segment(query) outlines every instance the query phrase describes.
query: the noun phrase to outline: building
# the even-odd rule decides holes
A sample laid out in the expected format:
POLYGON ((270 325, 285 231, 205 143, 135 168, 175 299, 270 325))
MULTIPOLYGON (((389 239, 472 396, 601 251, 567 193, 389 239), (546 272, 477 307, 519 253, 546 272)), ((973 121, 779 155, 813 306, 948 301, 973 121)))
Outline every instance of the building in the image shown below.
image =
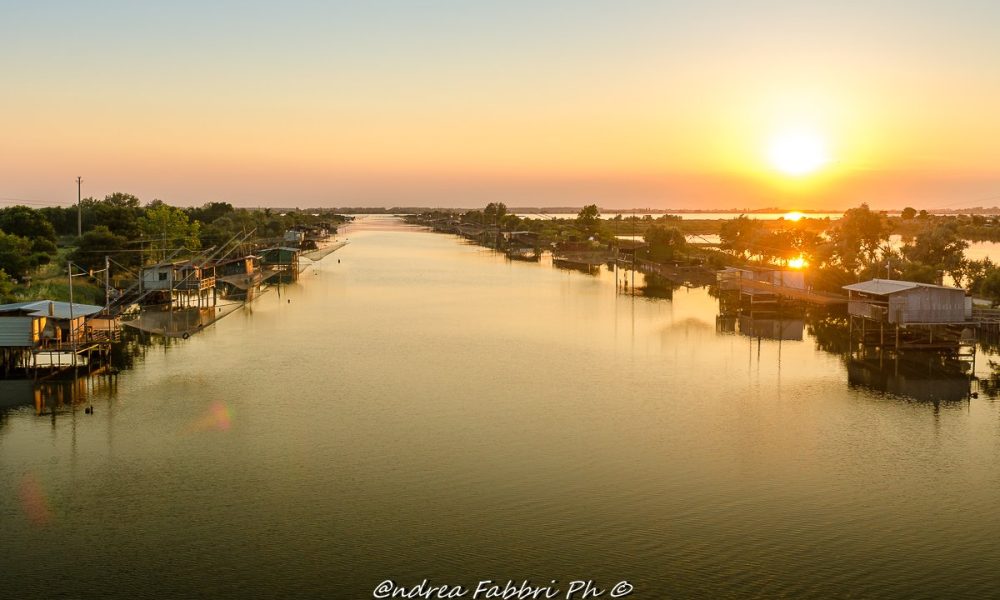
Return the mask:
POLYGON ((102 311, 103 307, 83 304, 43 300, 0 305, 0 347, 8 348, 34 349, 65 346, 89 340, 88 331, 92 330, 92 323, 88 322, 102 311))
POLYGON ((89 365, 100 364, 110 354, 111 342, 119 340, 120 322, 117 317, 110 317, 103 313, 103 307, 84 304, 43 300, 0 305, 0 375, 5 377, 13 373, 29 371, 38 368, 50 369, 81 364, 89 365), (101 360, 92 363, 92 356, 101 360))
POLYGON ((848 310, 850 315, 876 321, 882 321, 903 326, 910 324, 960 324, 971 318, 972 306, 971 297, 967 297, 963 289, 915 282, 883 279, 874 279, 869 281, 848 285, 842 288, 848 292, 848 310))
POLYGON ((778 287, 793 290, 807 290, 802 270, 781 269, 762 267, 728 267, 717 274, 718 282, 722 290, 742 290, 750 293, 763 291, 768 292, 770 287, 778 287))
POLYGON ((260 265, 265 273, 264 277, 267 279, 276 275, 283 281, 291 281, 296 280, 299 272, 299 261, 300 249, 291 247, 275 247, 266 249, 260 251, 260 265))
POLYGON ((215 306, 216 296, 214 291, 216 280, 214 266, 187 261, 173 261, 147 266, 142 269, 140 283, 140 292, 153 299, 153 303, 166 304, 172 306, 188 307, 192 306, 203 307, 215 306))
POLYGON ((221 290, 224 295, 245 294, 253 290, 258 290, 263 280, 261 264, 261 257, 252 255, 242 257, 217 261, 215 265, 216 280, 217 288, 221 290))

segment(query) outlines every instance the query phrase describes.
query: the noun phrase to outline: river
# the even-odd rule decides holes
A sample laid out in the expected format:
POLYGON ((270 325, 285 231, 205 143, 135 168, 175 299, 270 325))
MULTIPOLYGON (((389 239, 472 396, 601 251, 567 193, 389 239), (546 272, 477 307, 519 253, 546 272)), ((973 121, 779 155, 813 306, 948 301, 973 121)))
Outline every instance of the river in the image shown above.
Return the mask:
POLYGON ((9 399, 0 408, 0 597, 370 598, 379 582, 450 584, 473 588, 484 579, 569 587, 572 580, 592 580, 606 590, 627 579, 635 598, 804 597, 988 597, 1000 589, 1000 517, 1000 409, 986 393, 970 399, 968 380, 918 366, 897 375, 828 351, 813 317, 743 324, 719 317, 719 301, 704 288, 676 288, 661 299, 617 293, 613 274, 588 275, 537 263, 514 262, 449 235, 432 234, 385 217, 367 217, 351 227, 348 245, 303 274, 299 283, 273 291, 187 340, 149 347, 114 383, 86 383, 77 403, 42 407, 9 399))

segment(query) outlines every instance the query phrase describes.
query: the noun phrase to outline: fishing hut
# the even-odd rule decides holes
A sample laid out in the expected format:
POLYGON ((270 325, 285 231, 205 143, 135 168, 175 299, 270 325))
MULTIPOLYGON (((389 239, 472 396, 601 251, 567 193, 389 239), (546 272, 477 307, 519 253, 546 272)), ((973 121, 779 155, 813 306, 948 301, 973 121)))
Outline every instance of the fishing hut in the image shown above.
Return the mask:
POLYGON ((140 280, 140 293, 151 299, 150 304, 162 304, 181 308, 190 307, 211 307, 216 305, 217 297, 215 289, 216 277, 214 265, 200 264, 193 261, 174 261, 155 264, 142 268, 140 280))
POLYGON ((751 306, 766 305, 777 305, 782 298, 807 302, 826 306, 846 303, 846 296, 815 291, 806 282, 803 270, 766 267, 744 266, 746 267, 728 267, 716 273, 716 281, 720 291, 738 292, 740 302, 747 301, 751 306))
POLYGON ((850 322, 850 338, 852 345, 858 340, 862 347, 945 351, 955 353, 971 347, 974 355, 975 341, 972 325, 972 300, 963 289, 917 282, 883 279, 875 279, 844 286, 848 296, 848 310, 850 322))
POLYGON ((265 280, 275 277, 284 282, 295 281, 300 271, 299 264, 300 249, 287 246, 269 248, 259 251, 261 269, 263 270, 265 280))
POLYGON ((541 254, 539 237, 536 232, 526 231, 509 231, 502 233, 506 253, 509 258, 516 260, 538 261, 541 254))
POLYGON ((258 292, 263 281, 263 274, 261 266, 261 256, 248 255, 243 257, 220 260, 214 263, 216 278, 216 286, 224 295, 243 294, 251 295, 255 292, 258 292))
POLYGON ((106 314, 103 307, 84 304, 44 300, 0 305, 0 366, 5 377, 19 370, 26 371, 44 369, 57 370, 67 366, 91 365, 95 357, 101 359, 109 356, 111 343, 117 341, 120 330, 120 322, 117 317, 106 314))

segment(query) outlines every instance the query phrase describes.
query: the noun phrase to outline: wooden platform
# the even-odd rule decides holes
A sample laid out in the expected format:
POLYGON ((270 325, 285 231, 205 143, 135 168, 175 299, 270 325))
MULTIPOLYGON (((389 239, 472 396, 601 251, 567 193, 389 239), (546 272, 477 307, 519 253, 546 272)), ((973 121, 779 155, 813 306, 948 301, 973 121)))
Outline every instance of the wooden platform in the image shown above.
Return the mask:
POLYGON ((743 279, 733 280, 738 286, 740 291, 759 294, 769 294, 826 306, 846 304, 848 300, 847 296, 842 295, 784 286, 779 286, 764 282, 743 279))

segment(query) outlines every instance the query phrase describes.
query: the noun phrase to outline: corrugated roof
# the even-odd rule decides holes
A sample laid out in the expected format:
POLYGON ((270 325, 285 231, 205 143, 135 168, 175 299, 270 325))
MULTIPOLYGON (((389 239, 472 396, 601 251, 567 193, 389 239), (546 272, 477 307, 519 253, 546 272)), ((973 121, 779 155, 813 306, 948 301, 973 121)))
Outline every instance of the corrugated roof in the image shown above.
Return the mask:
MULTIPOLYGON (((57 319, 70 319, 70 303, 58 301, 40 300, 42 301, 24 302, 0 305, 0 313, 18 312, 33 316, 50 316, 57 319)), ((90 316, 103 310, 103 307, 77 303, 72 303, 72 309, 73 317, 90 316)))
POLYGON ((964 291, 958 288, 916 282, 885 279, 875 279, 864 282, 848 285, 842 287, 846 290, 876 295, 889 295, 903 291, 918 288, 926 288, 964 291))

